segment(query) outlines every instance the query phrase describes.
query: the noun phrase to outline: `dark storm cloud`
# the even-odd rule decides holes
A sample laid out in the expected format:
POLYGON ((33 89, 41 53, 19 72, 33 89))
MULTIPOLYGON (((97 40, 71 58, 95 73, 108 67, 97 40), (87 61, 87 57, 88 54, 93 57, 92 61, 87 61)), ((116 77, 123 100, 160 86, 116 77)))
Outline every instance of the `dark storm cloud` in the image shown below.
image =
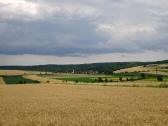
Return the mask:
POLYGON ((168 2, 165 0, 156 1, 156 0, 95 0, 64 0, 24 0, 7 0, 0 3, 0 54, 34 54, 57 55, 62 56, 68 55, 73 56, 80 55, 78 56, 93 54, 99 54, 129 52, 143 52, 148 50, 153 51, 155 50, 160 51, 168 51, 168 47, 167 43, 168 39, 168 8, 168 2))
POLYGON ((87 20, 76 20, 54 19, 53 21, 49 20, 33 22, 11 21, 8 22, 4 24, 3 25, 8 28, 0 34, 0 41, 3 46, 0 47, 0 53, 13 54, 17 54, 21 53, 22 54, 26 53, 31 54, 50 54, 63 55, 75 53, 91 53, 95 50, 96 46, 95 44, 100 41, 104 41, 106 38, 98 34, 94 31, 94 25, 89 23, 87 20))

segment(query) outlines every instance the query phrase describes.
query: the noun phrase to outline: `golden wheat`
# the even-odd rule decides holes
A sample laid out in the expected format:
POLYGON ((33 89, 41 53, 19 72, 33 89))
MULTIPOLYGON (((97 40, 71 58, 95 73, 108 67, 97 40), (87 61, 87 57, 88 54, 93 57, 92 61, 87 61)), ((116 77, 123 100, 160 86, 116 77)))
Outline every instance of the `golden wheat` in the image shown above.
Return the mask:
POLYGON ((91 86, 87 85, 83 86, 73 85, 56 85, 50 84, 46 85, 39 84, 41 85, 14 85, 8 86, 4 85, 0 85, 0 125, 3 126, 114 126, 146 126, 168 126, 168 89, 150 88, 137 88, 102 86, 91 86))

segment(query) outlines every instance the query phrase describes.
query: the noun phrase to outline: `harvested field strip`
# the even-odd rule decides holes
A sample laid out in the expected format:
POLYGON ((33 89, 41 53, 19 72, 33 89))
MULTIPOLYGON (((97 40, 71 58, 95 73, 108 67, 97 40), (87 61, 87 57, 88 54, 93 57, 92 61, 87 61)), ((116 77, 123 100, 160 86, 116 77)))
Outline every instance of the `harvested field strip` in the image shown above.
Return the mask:
MULTIPOLYGON (((55 84, 59 83, 59 84, 63 83, 61 80, 53 79, 47 76, 35 75, 26 75, 22 77, 29 79, 36 80, 37 80, 41 82, 42 83, 46 83, 55 84)), ((50 75, 49 74, 49 76, 50 76, 50 75)))
POLYGON ((31 72, 19 70, 0 70, 0 75, 18 75, 29 74, 31 72))

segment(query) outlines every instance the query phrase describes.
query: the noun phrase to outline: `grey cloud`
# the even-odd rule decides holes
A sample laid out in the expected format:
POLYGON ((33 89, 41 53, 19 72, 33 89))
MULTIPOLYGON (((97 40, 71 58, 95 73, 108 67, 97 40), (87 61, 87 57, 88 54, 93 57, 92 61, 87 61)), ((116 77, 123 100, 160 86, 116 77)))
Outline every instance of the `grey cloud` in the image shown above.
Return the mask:
POLYGON ((168 25, 167 21, 168 7, 168 2, 164 0, 157 1, 147 0, 71 0, 31 0, 27 0, 23 1, 24 7, 21 7, 19 3, 15 2, 10 2, 13 0, 6 0, 6 2, 0 2, 0 54, 34 54, 57 55, 72 55, 70 56, 82 55, 99 54, 127 52, 142 52, 148 50, 154 51, 155 50, 168 52, 168 47, 167 43, 168 39, 168 25), (8 6, 7 2, 11 3, 8 6))
POLYGON ((94 51, 96 46, 97 42, 105 39, 94 32, 94 24, 90 24, 86 19, 86 21, 82 20, 72 20, 57 19, 50 21, 51 20, 40 21, 32 23, 28 22, 27 23, 18 21, 12 22, 11 21, 6 24, 8 29, 4 32, 0 34, 0 41, 3 46, 0 47, 0 53, 15 54, 22 53, 22 54, 26 53, 45 54, 53 54, 57 55, 73 53, 80 53, 84 52, 85 53, 92 52, 92 47, 94 51), (7 42, 2 42, 5 41, 7 42))

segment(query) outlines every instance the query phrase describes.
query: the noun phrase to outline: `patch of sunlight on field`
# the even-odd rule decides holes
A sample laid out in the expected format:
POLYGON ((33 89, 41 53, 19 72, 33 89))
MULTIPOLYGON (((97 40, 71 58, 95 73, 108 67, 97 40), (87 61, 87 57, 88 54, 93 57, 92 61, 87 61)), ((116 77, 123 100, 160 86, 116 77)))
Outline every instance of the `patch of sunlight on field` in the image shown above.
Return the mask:
POLYGON ((155 88, 139 88, 102 86, 76 85, 43 85, 24 85, 0 86, 0 125, 9 126, 46 126, 48 125, 53 126, 57 125, 58 126, 117 126, 146 126, 144 125, 153 126, 168 126, 168 93, 167 89, 155 88))

